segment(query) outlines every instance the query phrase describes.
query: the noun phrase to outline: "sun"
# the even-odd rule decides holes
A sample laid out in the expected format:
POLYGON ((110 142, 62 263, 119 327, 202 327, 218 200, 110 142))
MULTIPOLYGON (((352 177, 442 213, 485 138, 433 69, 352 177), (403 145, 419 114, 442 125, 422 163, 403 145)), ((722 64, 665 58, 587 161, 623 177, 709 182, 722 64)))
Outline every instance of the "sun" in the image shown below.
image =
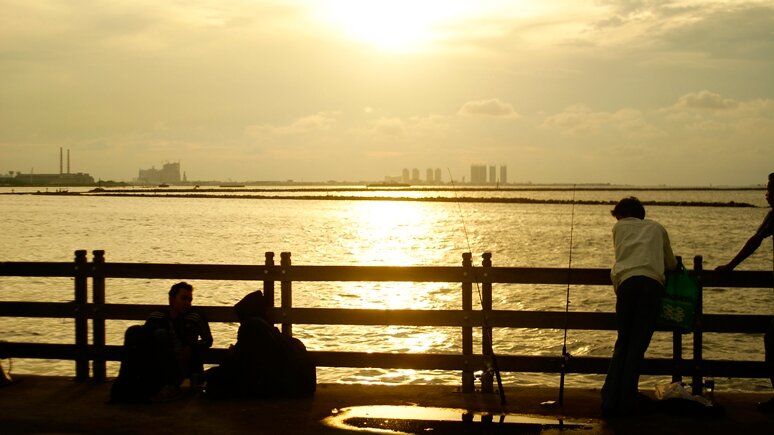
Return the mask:
POLYGON ((410 52, 421 51, 442 38, 441 26, 454 20, 464 16, 466 2, 426 0, 331 0, 318 2, 319 13, 324 20, 346 36, 386 51, 395 52, 410 52))

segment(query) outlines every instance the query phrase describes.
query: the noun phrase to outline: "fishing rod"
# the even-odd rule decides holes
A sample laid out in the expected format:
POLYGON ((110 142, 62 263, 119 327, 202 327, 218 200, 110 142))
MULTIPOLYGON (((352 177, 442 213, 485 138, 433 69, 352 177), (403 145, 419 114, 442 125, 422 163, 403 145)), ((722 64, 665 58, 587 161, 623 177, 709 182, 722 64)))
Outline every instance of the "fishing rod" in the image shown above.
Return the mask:
POLYGON ((569 253, 567 279, 566 298, 564 322, 564 334, 562 352, 562 359, 560 375, 560 383, 558 405, 562 408, 564 399, 564 388, 567 365, 571 354, 567 352, 568 312, 569 314, 570 294, 570 289, 572 270, 573 233, 574 231, 574 215, 575 203, 576 185, 573 185, 573 189, 570 233, 569 244, 569 253))
MULTIPOLYGON (((482 308, 482 320, 483 318, 482 336, 485 342, 493 343, 492 330, 488 323, 488 320, 484 311, 484 305, 483 298, 476 272, 475 267, 471 262, 472 272, 478 295, 480 304, 482 308)), ((501 407, 504 407, 507 403, 497 359, 493 348, 489 349, 492 371, 494 372, 497 384, 501 407)), ((461 205, 457 197, 457 193, 452 174, 449 168, 447 168, 454 195, 462 225, 465 238, 469 253, 472 255, 471 245, 469 239, 466 225, 462 211, 461 205)), ((504 414, 501 418, 501 423, 504 416, 504 414)))

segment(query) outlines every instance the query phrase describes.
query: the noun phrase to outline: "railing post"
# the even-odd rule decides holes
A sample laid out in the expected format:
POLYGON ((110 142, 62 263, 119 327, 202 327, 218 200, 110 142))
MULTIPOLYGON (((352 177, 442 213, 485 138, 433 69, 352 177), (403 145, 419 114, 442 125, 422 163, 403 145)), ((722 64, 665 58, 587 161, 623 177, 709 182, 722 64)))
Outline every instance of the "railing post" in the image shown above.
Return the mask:
MULTIPOLYGON (((462 310, 466 312, 465 317, 465 321, 470 325, 472 320, 472 284, 469 279, 476 278, 472 266, 472 254, 468 252, 462 254, 463 261, 462 262, 464 279, 462 283, 462 310)), ((474 392, 474 374, 471 368, 470 359, 465 359, 462 375, 462 390, 465 394, 474 392)), ((463 326, 462 329, 462 353, 464 357, 471 358, 473 353, 472 326, 463 326)))
MULTIPOLYGON (((273 309, 275 305, 274 298, 275 282, 272 280, 263 280, 263 291, 266 303, 266 314, 269 325, 273 325, 274 323, 273 309)), ((274 252, 265 252, 265 274, 269 274, 269 269, 275 266, 274 258, 275 254, 274 252)))
POLYGON ((88 380, 89 374, 88 343, 88 324, 83 309, 86 305, 88 301, 87 276, 87 250, 75 250, 74 278, 74 303, 76 306, 74 319, 75 327, 75 335, 76 355, 75 359, 76 371, 76 381, 81 382, 88 380))
POLYGON ((702 256, 694 256, 694 275, 698 283, 698 291, 694 323, 693 344, 693 362, 694 370, 692 378, 692 395, 702 395, 704 368, 702 352, 703 340, 702 332, 703 328, 703 290, 701 276, 703 269, 703 261, 702 256))
POLYGON ((103 314, 105 301, 105 276, 104 269, 105 259, 105 250, 93 250, 92 277, 92 299, 94 316, 92 320, 92 331, 93 335, 92 340, 94 351, 92 368, 93 380, 101 382, 106 380, 106 371, 105 344, 106 340, 105 333, 105 319, 101 315, 103 314))
POLYGON ((676 331, 672 331, 673 357, 672 355, 673 365, 672 382, 682 382, 681 365, 682 367, 682 334, 678 331, 674 330, 676 331))
MULTIPOLYGON (((682 375, 681 371, 682 361, 682 348, 683 342, 682 337, 682 333, 676 330, 672 330, 672 337, 673 353, 672 357, 673 361, 673 365, 672 382, 682 382, 682 375)), ((676 256, 677 263, 682 264, 682 256, 676 256)))
MULTIPOLYGON (((482 354, 490 360, 493 353, 493 346, 492 327, 488 325, 488 319, 492 308, 492 283, 485 279, 482 279, 481 289, 482 291, 482 315, 484 319, 484 324, 482 327, 482 354)), ((489 370, 485 370, 481 376, 481 391, 484 393, 494 393, 493 382, 493 374, 494 366, 489 370)), ((482 264, 483 270, 481 274, 482 278, 486 278, 488 274, 487 268, 492 268, 491 252, 484 252, 482 255, 482 264)))
MULTIPOLYGON (((292 324, 287 322, 287 316, 285 310, 292 308, 292 282, 288 280, 284 279, 281 282, 281 307, 283 311, 281 328, 284 335, 292 336, 292 324)), ((291 252, 281 252, 281 274, 286 275, 289 271, 291 264, 291 252)))

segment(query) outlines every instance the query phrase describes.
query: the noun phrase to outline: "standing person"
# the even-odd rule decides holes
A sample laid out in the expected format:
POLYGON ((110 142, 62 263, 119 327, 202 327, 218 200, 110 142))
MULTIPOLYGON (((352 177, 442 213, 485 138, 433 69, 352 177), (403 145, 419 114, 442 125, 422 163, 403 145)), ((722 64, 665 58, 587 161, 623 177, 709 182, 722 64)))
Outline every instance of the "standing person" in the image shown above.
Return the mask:
MULTIPOLYGON (((774 233, 774 210, 770 210, 757 230, 747 241, 733 259, 726 264, 717 267, 715 271, 726 272, 731 271, 756 251, 760 246, 765 238, 772 236, 774 233)), ((770 375, 772 386, 774 386, 774 317, 764 337, 765 362, 770 375)), ((769 173, 766 194, 766 199, 770 207, 774 208, 774 173, 769 173)), ((774 412, 774 397, 758 404, 758 409, 763 412, 774 412)), ((774 257, 773 260, 773 272, 774 274, 774 257)))
POLYGON ((610 213, 618 220, 612 229, 615 252, 615 263, 611 271, 611 277, 616 295, 616 310, 617 338, 609 368, 602 390, 602 411, 604 416, 628 415, 636 412, 640 368, 655 329, 660 307, 660 301, 664 291, 665 271, 676 268, 676 260, 672 251, 667 231, 657 222, 645 219, 645 209, 636 197, 621 199, 610 213))

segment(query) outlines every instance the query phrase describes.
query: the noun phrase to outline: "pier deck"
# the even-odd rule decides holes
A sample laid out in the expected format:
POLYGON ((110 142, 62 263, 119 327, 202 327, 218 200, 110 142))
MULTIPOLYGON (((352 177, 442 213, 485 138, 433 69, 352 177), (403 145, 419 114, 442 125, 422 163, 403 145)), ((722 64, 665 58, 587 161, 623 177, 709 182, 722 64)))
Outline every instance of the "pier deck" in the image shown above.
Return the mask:
MULTIPOLYGON (((323 425, 320 421, 331 415, 333 410, 357 406, 392 405, 410 405, 463 409, 473 411, 488 411, 495 415, 494 424, 502 412, 523 414, 583 423, 583 429, 563 431, 551 428, 542 433, 646 434, 661 433, 688 434, 769 433, 774 429, 774 414, 762 414, 755 409, 756 402, 769 398, 770 394, 720 393, 715 397, 725 411, 721 417, 703 418, 670 415, 660 412, 642 416, 605 421, 600 419, 598 389, 566 389, 563 408, 542 406, 541 402, 557 399, 557 388, 506 388, 508 404, 503 411, 496 394, 460 393, 454 386, 400 386, 321 384, 314 398, 228 401, 214 401, 202 396, 190 396, 168 403, 136 404, 106 404, 111 383, 88 382, 78 383, 71 378, 17 375, 13 384, 0 387, 0 425, 3 434, 34 433, 136 433, 179 434, 185 433, 252 434, 344 434, 352 431, 323 425)), ((434 431, 429 433, 519 433, 512 425, 508 430, 485 431, 466 429, 460 425, 452 432, 434 431)))

